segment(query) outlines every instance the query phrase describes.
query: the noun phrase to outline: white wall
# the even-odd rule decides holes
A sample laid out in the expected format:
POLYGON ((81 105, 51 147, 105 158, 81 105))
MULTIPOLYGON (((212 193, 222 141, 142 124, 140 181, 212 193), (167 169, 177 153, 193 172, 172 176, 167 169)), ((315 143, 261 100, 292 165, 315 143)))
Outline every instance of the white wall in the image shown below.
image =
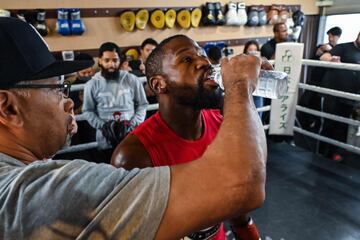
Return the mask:
POLYGON ((341 28, 342 30, 342 34, 340 38, 338 43, 350 42, 355 40, 360 30, 360 13, 356 13, 358 14, 335 15, 331 15, 326 17, 325 31, 324 34, 323 43, 329 42, 328 41, 326 32, 331 28, 337 26, 341 28))

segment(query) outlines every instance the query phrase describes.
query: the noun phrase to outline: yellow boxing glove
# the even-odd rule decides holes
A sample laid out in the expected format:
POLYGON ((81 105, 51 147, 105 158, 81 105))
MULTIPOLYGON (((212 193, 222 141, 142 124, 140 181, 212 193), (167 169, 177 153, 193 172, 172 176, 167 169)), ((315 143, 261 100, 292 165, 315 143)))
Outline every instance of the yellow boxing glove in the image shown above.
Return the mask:
POLYGON ((130 11, 126 11, 122 13, 120 17, 120 23, 124 30, 128 32, 132 32, 134 30, 135 22, 135 17, 136 19, 134 12, 130 11))
POLYGON ((191 23, 192 27, 196 28, 197 27, 199 26, 202 16, 202 12, 200 8, 194 8, 191 13, 191 23))
POLYGON ((166 11, 165 16, 165 22, 167 27, 169 28, 173 28, 175 24, 176 19, 176 15, 177 15, 175 10, 174 9, 170 9, 166 11))
POLYGON ((177 15, 177 22, 182 28, 186 29, 190 28, 191 20, 191 16, 190 11, 186 9, 183 9, 179 11, 177 15))
POLYGON ((136 27, 141 30, 144 30, 146 26, 149 19, 149 14, 148 10, 144 9, 142 9, 138 11, 136 15, 136 21, 135 19, 136 25, 136 27))
POLYGON ((163 11, 159 9, 153 11, 151 15, 150 20, 153 26, 158 29, 162 29, 164 27, 165 23, 165 15, 163 11))

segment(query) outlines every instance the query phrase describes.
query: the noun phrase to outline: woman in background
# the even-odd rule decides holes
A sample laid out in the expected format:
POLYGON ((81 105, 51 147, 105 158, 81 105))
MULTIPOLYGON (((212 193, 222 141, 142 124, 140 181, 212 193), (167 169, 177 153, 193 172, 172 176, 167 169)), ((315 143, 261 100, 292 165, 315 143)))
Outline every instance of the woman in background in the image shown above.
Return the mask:
MULTIPOLYGON (((254 55, 260 57, 260 50, 259 43, 255 40, 251 40, 247 42, 246 43, 243 52, 245 54, 249 54, 254 55)), ((263 97, 253 96, 253 98, 256 108, 258 108, 263 107, 264 103, 263 104, 264 100, 263 97)), ((262 112, 259 112, 260 119, 262 116, 262 112)))

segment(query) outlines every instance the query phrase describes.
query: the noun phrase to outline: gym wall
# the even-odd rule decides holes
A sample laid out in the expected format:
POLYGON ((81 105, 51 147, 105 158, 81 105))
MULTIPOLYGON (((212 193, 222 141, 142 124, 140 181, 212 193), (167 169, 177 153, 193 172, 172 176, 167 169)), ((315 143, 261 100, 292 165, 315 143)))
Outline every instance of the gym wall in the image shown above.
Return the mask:
MULTIPOLYGON (((199 7, 207 1, 205 0, 178 1, 170 0, 165 1, 155 0, 150 1, 144 0, 121 1, 117 0, 43 0, 1 0, 1 8, 15 12, 18 10, 35 9, 40 8, 49 10, 53 12, 58 8, 80 8, 82 12, 86 9, 93 9, 91 13, 81 17, 86 27, 86 32, 80 36, 62 36, 55 32, 56 16, 47 16, 47 23, 50 29, 50 34, 44 38, 52 51, 73 50, 77 51, 90 52, 94 55, 95 50, 105 41, 112 41, 117 43, 120 47, 125 48, 135 46, 139 46, 145 38, 151 37, 159 41, 169 36, 176 34, 184 34, 200 42, 213 41, 224 41, 232 47, 237 54, 242 51, 244 42, 249 39, 258 39, 261 44, 273 35, 271 25, 262 26, 258 27, 218 26, 207 27, 201 26, 197 28, 182 29, 177 25, 172 29, 167 29, 159 30, 152 27, 149 22, 145 30, 136 30, 133 32, 126 32, 121 28, 119 18, 121 11, 129 9, 137 9, 146 8, 150 10, 157 8, 165 9, 173 7, 177 9, 184 7, 199 7), (115 10, 118 14, 112 14, 115 10), (106 16, 108 11, 110 16, 106 16)), ((279 1, 253 0, 244 1, 247 6, 254 5, 263 5, 268 6, 272 4, 300 6, 302 11, 307 15, 317 15, 319 10, 315 5, 315 0, 283 0, 279 1)), ((230 1, 219 1, 224 5, 230 1)))

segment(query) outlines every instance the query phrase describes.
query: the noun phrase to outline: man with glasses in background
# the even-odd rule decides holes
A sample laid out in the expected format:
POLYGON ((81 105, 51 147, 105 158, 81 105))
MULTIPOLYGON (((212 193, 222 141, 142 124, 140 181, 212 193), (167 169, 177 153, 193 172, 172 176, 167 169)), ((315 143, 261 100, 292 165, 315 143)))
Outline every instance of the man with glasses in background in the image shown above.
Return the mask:
POLYGON ((43 40, 32 26, 15 18, 0 18, 0 51, 3 55, 0 60, 0 239, 178 239, 194 231, 259 207, 264 202, 266 170, 266 143, 262 126, 252 102, 252 92, 255 88, 260 68, 260 60, 253 56, 241 55, 222 61, 223 79, 226 95, 224 113, 224 120, 216 138, 201 158, 193 162, 170 167, 162 167, 130 170, 118 169, 106 164, 96 164, 81 160, 44 160, 55 154, 66 143, 66 137, 71 131, 73 103, 66 93, 67 85, 60 82, 58 76, 78 71, 92 65, 93 61, 76 61, 72 62, 56 61, 43 40), (218 191, 212 191, 214 184, 218 187, 218 191))

